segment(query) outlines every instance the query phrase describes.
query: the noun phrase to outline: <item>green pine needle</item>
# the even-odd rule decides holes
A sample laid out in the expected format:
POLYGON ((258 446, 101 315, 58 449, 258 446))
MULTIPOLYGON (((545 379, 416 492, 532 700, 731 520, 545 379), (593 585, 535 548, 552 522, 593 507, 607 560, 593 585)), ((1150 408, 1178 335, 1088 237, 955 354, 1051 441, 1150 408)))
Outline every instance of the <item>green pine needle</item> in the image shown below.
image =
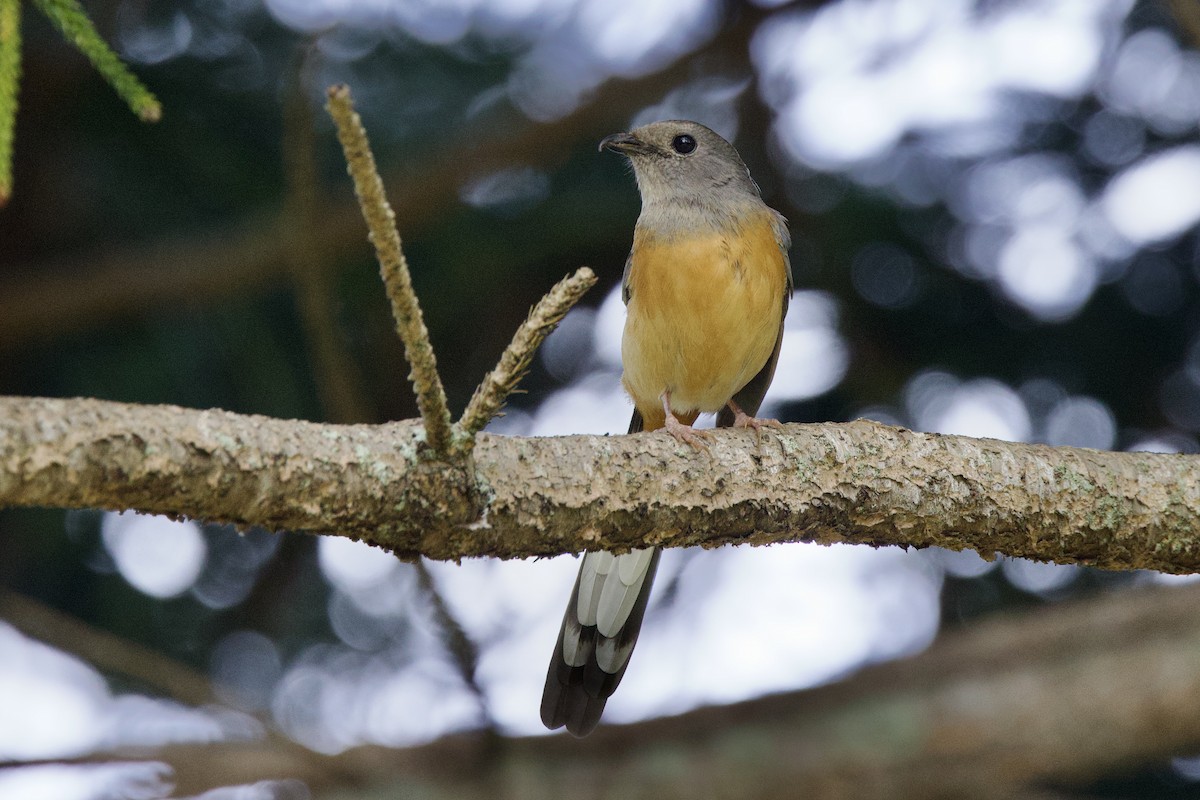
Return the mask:
MULTIPOLYGON (((58 27, 65 37, 87 56, 94 66, 141 120, 148 122, 158 121, 161 117, 161 106, 153 94, 149 92, 102 39, 77 0, 33 0, 40 10, 58 27)), ((15 0, 0 0, 0 2, 15 2, 15 0)))
POLYGON ((20 72, 20 9, 19 0, 0 0, 0 208, 6 204, 12 192, 12 156, 20 72))

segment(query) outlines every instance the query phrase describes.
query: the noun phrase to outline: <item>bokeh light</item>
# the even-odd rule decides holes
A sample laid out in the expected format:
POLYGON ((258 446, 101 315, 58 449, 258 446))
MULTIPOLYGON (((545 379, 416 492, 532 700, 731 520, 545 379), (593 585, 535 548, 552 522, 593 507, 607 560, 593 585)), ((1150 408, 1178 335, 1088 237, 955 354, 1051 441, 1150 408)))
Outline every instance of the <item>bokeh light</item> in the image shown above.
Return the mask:
POLYGON ((233 631, 223 637, 212 650, 210 671, 216 691, 224 701, 235 707, 251 710, 261 709, 269 706, 271 695, 282 671, 281 656, 274 642, 262 634, 251 631, 233 631))
POLYGON ((1085 447, 1096 449, 1112 449, 1116 440, 1116 422, 1112 413, 1103 403, 1091 397, 1069 397, 1056 405, 1046 418, 1044 440, 1048 444, 1059 446, 1085 447))
POLYGON ((988 14, 977 13, 975 3, 963 0, 933 4, 911 0, 875 0, 863 3, 831 3, 814 12, 795 12, 770 20, 755 40, 755 59, 760 70, 777 86, 795 87, 794 93, 768 97, 779 112, 780 134, 794 157, 821 169, 844 168, 877 158, 896 147, 905 134, 949 130, 958 135, 941 140, 960 155, 966 143, 992 150, 1014 142, 1023 123, 1020 107, 1006 101, 1006 93, 1019 91, 1074 98, 1088 88, 1098 68, 1110 19, 1128 8, 1125 2, 1035 2, 997 6, 988 14), (973 130, 987 126, 992 136, 972 136, 973 130))
POLYGON ((401 569, 401 562, 393 555, 379 548, 341 537, 321 537, 318 541, 318 562, 327 580, 334 586, 342 591, 352 594, 368 591, 392 578, 401 569))
POLYGON ((1028 411, 1017 392, 997 381, 985 379, 960 382, 952 376, 939 372, 928 372, 914 377, 906 390, 906 405, 916 428, 923 431, 1016 441, 1025 441, 1029 439, 1032 429, 1028 411))
POLYGON ((545 198, 549 193, 549 180, 545 173, 528 167, 513 167, 478 177, 462 189, 462 199, 469 205, 505 216, 520 214, 545 198))
POLYGON ((1006 578, 1016 587, 1032 594, 1043 595, 1051 595, 1062 590, 1079 577, 1082 568, 1075 565, 1054 564, 1016 558, 1002 560, 1001 567, 1006 578))
POLYGON ((985 559, 976 551, 969 549, 958 551, 935 547, 926 551, 929 557, 944 571, 947 576, 963 579, 979 578, 991 572, 999 566, 999 560, 994 559, 990 561, 985 559))
POLYGON ((1135 163, 1118 174, 1106 188, 1103 198, 1103 207, 1114 229, 1133 243, 1143 245, 1176 237, 1200 220, 1200 190, 1196 183, 1200 178, 1200 146, 1189 145, 1154 154, 1135 163))
POLYGON ((72 656, 28 638, 6 624, 0 623, 0 649, 6 656, 0 664, 0 701, 5 709, 0 720, 15 721, 21 724, 0 724, 0 758, 7 760, 41 760, 77 756, 94 750, 157 745, 175 741, 207 741, 253 737, 261 734, 261 728, 253 719, 231 712, 189 708, 179 703, 132 694, 114 695, 97 669, 72 656))
POLYGON ((826 293, 815 291, 797 291, 792 296, 784 323, 784 334, 775 376, 764 401, 764 414, 771 415, 779 403, 813 398, 832 390, 844 378, 849 362, 849 351, 838 330, 838 313, 836 300, 826 293))
POLYGON ((143 762, 120 763, 120 762, 96 765, 44 765, 0 770, 0 796, 30 800, 96 800, 100 798, 120 798, 124 800, 156 800, 170 794, 172 786, 170 768, 165 763, 143 762))
POLYGON ((880 307, 895 309, 908 307, 917 299, 920 289, 920 278, 915 261, 912 256, 891 244, 879 243, 863 247, 855 256, 850 266, 851 278, 855 288, 865 300, 880 307))
POLYGON ((133 586, 148 595, 163 598, 179 595, 191 587, 203 568, 207 549, 198 525, 190 521, 175 521, 164 517, 127 512, 115 513, 105 513, 100 526, 104 543, 122 576, 133 586))
POLYGON ((45 645, 29 640, 7 625, 0 623, 0 650, 6 655, 0 662, 0 703, 6 719, 22 721, 20 725, 0 725, 0 759, 39 759, 51 755, 70 755, 85 752, 97 743, 103 725, 101 708, 108 694, 104 681, 96 671, 80 661, 45 645))

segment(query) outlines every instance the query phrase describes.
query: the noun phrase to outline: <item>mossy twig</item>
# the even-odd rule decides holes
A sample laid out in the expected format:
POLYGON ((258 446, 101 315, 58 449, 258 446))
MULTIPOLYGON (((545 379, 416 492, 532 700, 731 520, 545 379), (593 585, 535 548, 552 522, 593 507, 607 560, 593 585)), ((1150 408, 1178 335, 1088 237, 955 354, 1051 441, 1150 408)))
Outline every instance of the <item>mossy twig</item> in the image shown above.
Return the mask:
POLYGON ((12 171, 13 143, 20 73, 20 0, 0 0, 0 207, 4 206, 11 195, 13 178, 12 171))
POLYGON ((81 6, 76 0, 34 0, 35 4, 52 22, 87 58, 139 118, 145 122, 156 122, 161 119, 162 111, 160 103, 155 97, 121 61, 99 34, 81 6))
POLYGON ((537 349, 586 291, 596 283, 597 278, 591 269, 583 267, 561 281, 534 306, 526 320, 519 328, 494 369, 487 374, 473 395, 455 431, 457 441, 467 446, 484 427, 502 408, 505 401, 525 374, 537 349))
POLYGON ((334 121, 360 204, 370 232, 368 236, 375 247, 382 277, 390 299, 393 312, 411 369, 410 375, 424 424, 427 442, 438 455, 448 455, 451 441, 451 426, 448 405, 421 310, 414 291, 395 222, 395 215, 387 200, 361 120, 354 110, 349 88, 343 84, 327 89, 327 109, 334 121))

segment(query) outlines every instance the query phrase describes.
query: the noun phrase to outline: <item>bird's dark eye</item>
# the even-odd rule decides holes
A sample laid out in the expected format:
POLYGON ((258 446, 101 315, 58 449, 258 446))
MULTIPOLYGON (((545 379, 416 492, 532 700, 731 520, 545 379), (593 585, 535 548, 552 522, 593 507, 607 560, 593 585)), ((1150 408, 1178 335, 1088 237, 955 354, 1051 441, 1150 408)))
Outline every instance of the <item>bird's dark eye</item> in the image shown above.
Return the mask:
POLYGON ((672 141, 672 148, 678 153, 682 155, 687 155, 694 151, 697 146, 696 140, 692 136, 685 134, 679 134, 672 141))

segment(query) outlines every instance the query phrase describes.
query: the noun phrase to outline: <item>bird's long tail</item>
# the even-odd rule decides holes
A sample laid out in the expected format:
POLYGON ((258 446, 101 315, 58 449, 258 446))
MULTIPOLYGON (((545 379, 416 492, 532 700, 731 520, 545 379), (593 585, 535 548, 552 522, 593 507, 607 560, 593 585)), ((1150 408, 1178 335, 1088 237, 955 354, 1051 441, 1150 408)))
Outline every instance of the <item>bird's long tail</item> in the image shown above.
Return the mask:
MULTIPOLYGON (((619 556, 603 551, 586 553, 565 612, 561 631, 550 663, 541 706, 541 719, 549 729, 565 726, 574 736, 585 736, 596 727, 606 704, 623 677, 640 630, 660 555, 659 548, 643 548, 619 556)), ((635 409, 629 432, 635 433, 644 429, 641 415, 635 409)))

